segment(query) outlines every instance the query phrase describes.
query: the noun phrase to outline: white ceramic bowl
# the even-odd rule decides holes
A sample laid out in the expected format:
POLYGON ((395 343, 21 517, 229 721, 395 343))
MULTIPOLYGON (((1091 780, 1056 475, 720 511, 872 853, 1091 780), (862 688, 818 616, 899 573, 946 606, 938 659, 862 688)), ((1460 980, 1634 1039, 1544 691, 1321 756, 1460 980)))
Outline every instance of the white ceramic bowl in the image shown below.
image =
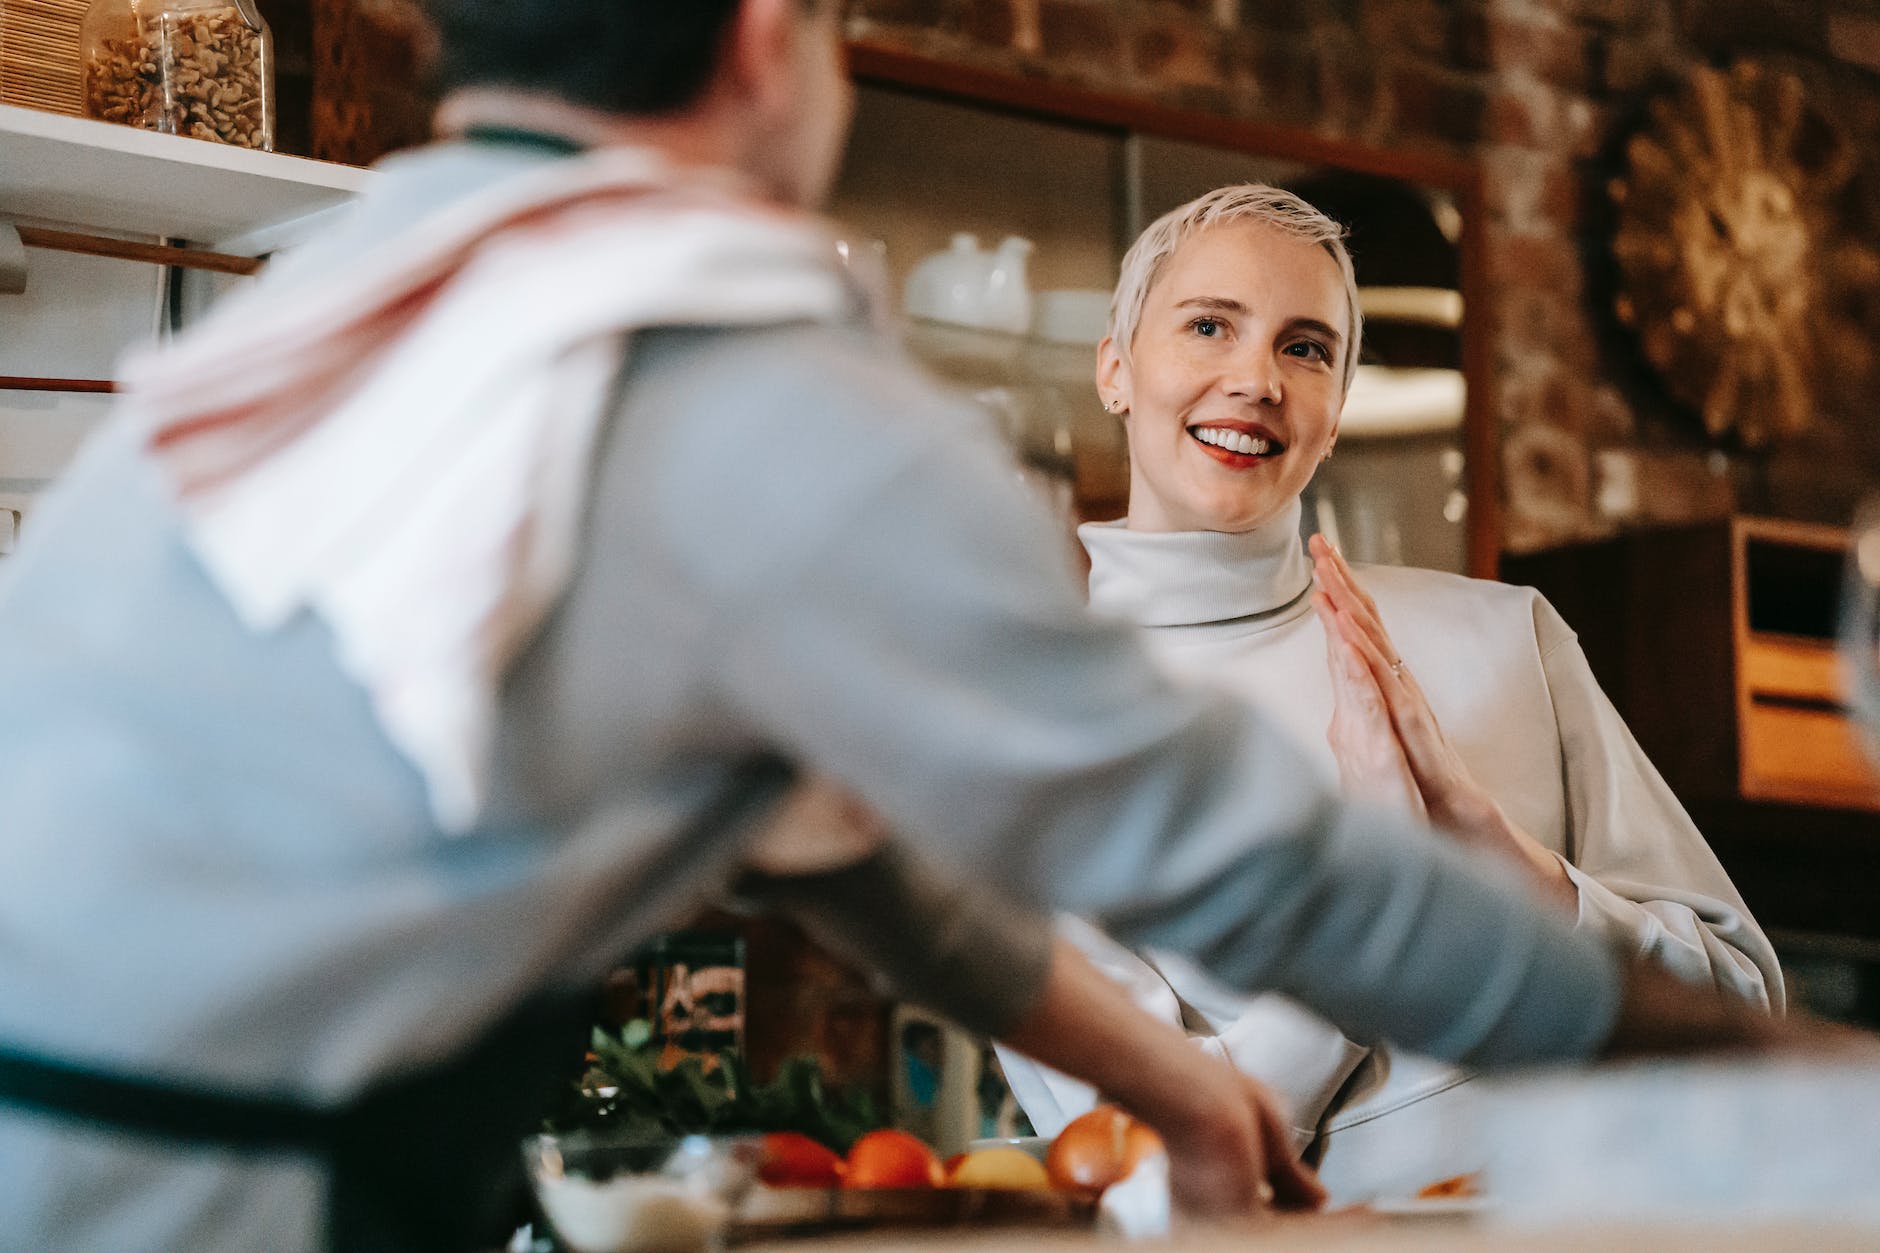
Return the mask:
POLYGON ((762 1157, 761 1140, 755 1137, 657 1136, 577 1132, 532 1136, 522 1145, 525 1165, 537 1201, 559 1239, 575 1253, 702 1253, 719 1247, 734 1208, 752 1186, 762 1157))

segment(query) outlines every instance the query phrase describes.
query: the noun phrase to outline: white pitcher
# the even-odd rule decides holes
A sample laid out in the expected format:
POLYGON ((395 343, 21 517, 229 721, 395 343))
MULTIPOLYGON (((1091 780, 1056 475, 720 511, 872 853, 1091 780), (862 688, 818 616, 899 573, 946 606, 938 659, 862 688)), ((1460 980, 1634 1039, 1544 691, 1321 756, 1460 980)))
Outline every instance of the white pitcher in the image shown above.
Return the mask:
POLYGON ((906 311, 914 317, 1021 334, 1029 329, 1033 305, 1026 268, 1034 246, 1029 240, 1014 236, 1007 237, 995 251, 986 251, 972 233, 955 233, 947 250, 925 257, 912 271, 906 286, 906 311))
POLYGON ((990 257, 987 271, 985 304, 981 325, 1015 334, 1024 334, 1030 330, 1032 319, 1032 298, 1028 278, 1028 261, 1034 249, 1033 242, 1021 237, 1008 235, 990 257))

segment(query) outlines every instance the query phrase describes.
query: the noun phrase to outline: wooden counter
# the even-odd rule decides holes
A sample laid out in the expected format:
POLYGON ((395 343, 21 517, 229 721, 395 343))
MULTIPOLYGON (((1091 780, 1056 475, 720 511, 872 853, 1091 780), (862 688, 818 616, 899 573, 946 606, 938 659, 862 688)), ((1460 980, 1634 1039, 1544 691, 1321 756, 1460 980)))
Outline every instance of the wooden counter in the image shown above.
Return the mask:
POLYGON ((1088 1250, 1133 1249, 1178 1249, 1186 1253, 1219 1253, 1251 1249, 1266 1253, 1459 1253, 1517 1249, 1525 1253, 1578 1253, 1591 1248, 1607 1253, 1712 1253, 1719 1248, 1759 1253, 1869 1253, 1880 1245, 1880 1232, 1801 1224, 1755 1228, 1676 1229, 1644 1226, 1594 1226, 1548 1233, 1501 1230, 1469 1220, 1367 1216, 1345 1214, 1256 1220, 1224 1227, 1185 1229, 1167 1242, 1122 1242, 1089 1235, 1047 1233, 1034 1228, 975 1233, 954 1230, 919 1233, 897 1232, 745 1246, 766 1253, 796 1253, 807 1248, 853 1253, 1077 1253, 1088 1250))

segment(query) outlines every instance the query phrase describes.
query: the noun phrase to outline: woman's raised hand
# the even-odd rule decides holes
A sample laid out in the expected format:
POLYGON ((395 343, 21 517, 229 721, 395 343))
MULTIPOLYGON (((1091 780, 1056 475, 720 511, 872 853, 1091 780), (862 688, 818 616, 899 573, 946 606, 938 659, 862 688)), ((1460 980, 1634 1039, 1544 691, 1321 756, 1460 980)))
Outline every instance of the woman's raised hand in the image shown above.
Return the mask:
POLYGON ((1375 805, 1405 809, 1420 818, 1425 816, 1425 804, 1380 690, 1364 659, 1336 623, 1338 612, 1324 593, 1315 593, 1311 603, 1324 625, 1333 698, 1333 715, 1326 735, 1339 766, 1342 789, 1348 795, 1375 805))
POLYGON ((1344 559, 1323 536, 1313 536, 1309 543, 1319 590, 1313 599, 1328 636, 1328 657, 1332 659, 1335 729, 1338 725, 1341 690, 1353 685, 1344 656, 1356 657, 1373 683, 1430 822, 1468 844, 1495 849, 1523 866, 1546 894, 1577 908, 1577 890, 1558 858, 1512 822, 1492 795, 1477 782, 1444 733, 1415 678, 1395 648, 1371 597, 1360 587, 1344 559))
MULTIPOLYGON (((1346 562, 1323 536, 1314 535, 1308 544, 1314 561, 1318 595, 1332 610, 1328 628, 1337 630, 1344 647, 1357 658, 1375 684, 1432 822, 1458 833, 1470 834, 1483 824, 1483 809, 1495 806, 1492 798, 1478 785, 1445 736, 1413 675, 1408 671, 1384 627, 1374 601, 1359 587, 1346 562)), ((1334 676, 1335 701, 1339 680, 1334 676)))

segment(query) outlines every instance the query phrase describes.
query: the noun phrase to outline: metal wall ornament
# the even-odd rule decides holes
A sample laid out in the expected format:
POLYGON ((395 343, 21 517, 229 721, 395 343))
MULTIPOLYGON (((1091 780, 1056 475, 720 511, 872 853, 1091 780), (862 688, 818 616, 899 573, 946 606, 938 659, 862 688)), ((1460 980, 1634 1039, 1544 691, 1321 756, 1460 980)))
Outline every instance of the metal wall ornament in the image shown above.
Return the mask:
POLYGON ((1808 428, 1833 390, 1835 376, 1865 376, 1875 363, 1872 335, 1862 311, 1871 309, 1880 280, 1880 253, 1850 230, 1844 205, 1860 169, 1859 156, 1831 121, 1806 102, 1802 81, 1793 75, 1744 60, 1727 71, 1701 66, 1675 91, 1650 103, 1648 124, 1625 145, 1626 170, 1608 185, 1618 213, 1612 251, 1618 267, 1617 317, 1637 333, 1643 353, 1675 398, 1697 411, 1710 435, 1754 450, 1808 428))

